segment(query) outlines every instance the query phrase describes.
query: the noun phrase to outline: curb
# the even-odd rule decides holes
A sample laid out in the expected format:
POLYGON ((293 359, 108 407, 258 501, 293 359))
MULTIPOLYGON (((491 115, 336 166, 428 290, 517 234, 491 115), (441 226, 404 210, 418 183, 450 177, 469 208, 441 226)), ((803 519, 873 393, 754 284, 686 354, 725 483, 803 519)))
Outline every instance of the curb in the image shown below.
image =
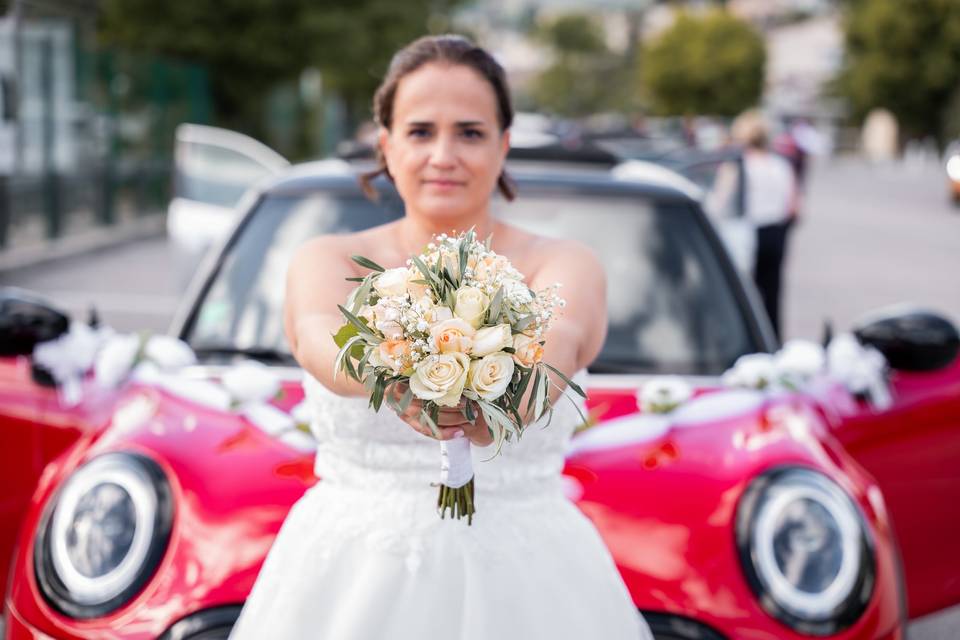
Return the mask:
POLYGON ((22 270, 78 257, 128 243, 161 236, 166 233, 165 214, 152 214, 111 227, 102 227, 56 239, 43 244, 21 249, 15 248, 0 251, 0 275, 7 275, 22 270))

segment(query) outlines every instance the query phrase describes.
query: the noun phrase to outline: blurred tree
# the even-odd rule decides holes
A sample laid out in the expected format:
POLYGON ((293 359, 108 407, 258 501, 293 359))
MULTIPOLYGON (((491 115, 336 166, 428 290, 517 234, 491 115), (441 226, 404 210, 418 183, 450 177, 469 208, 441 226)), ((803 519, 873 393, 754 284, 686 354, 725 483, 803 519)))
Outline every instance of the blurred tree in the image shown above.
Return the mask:
POLYGON ((217 2, 157 2, 153 0, 101 0, 98 30, 101 43, 134 51, 162 53, 206 65, 210 72, 217 123, 263 138, 267 93, 276 86, 296 81, 303 69, 313 66, 322 72, 324 92, 335 91, 345 105, 349 127, 370 116, 369 101, 395 49, 428 31, 446 30, 449 10, 464 0, 328 0, 221 0, 217 2))
POLYGON ((934 136, 941 144, 947 135, 958 133, 948 131, 952 120, 949 107, 960 84, 960 3, 955 0, 846 0, 844 18, 846 49, 845 66, 838 79, 837 89, 849 101, 853 116, 860 122, 873 107, 887 108, 898 118, 903 138, 934 136))
POLYGON ((757 104, 762 94, 766 59, 765 45, 761 35, 747 23, 722 10, 716 10, 703 14, 692 15, 684 12, 679 15, 675 23, 647 45, 642 53, 641 81, 653 112, 663 115, 682 115, 705 114, 731 116, 757 104))
POLYGON ((608 49, 601 25, 589 15, 573 13, 560 16, 535 28, 532 33, 534 39, 548 47, 554 53, 554 62, 534 80, 532 90, 533 98, 541 109, 558 115, 576 117, 609 110, 618 110, 624 106, 625 92, 621 90, 623 83, 616 82, 616 77, 622 74, 622 59, 608 49))

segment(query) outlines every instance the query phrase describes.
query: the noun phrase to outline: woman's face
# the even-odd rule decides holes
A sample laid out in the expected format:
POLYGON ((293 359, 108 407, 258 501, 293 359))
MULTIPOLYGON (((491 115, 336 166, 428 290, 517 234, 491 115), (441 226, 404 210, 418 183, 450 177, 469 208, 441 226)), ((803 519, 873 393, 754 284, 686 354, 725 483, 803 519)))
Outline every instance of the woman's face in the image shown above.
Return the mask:
POLYGON ((439 223, 456 227, 458 219, 470 219, 485 213, 509 147, 509 134, 500 131, 494 88, 479 73, 466 66, 429 63, 403 77, 399 82, 394 99, 391 130, 381 130, 379 141, 389 170, 410 215, 420 215, 439 223))

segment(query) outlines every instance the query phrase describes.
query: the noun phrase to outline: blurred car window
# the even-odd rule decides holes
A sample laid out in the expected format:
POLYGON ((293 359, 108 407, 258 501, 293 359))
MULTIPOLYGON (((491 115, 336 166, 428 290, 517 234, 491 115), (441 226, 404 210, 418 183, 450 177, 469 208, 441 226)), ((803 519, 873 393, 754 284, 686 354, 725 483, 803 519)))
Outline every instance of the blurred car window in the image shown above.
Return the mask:
POLYGON ((537 234, 579 239, 592 247, 607 272, 609 328, 604 348, 591 369, 598 372, 637 373, 720 374, 739 356, 755 350, 741 309, 694 210, 687 205, 615 196, 526 197, 501 208, 504 220, 537 234))
MULTIPOLYGON (((580 239, 594 249, 607 270, 610 325, 605 346, 593 369, 608 372, 639 373, 720 374, 740 355, 756 351, 745 317, 706 234, 702 220, 689 205, 613 195, 525 194, 509 205, 498 201, 496 213, 508 222, 535 233, 580 239)), ((403 204, 393 195, 376 204, 352 194, 316 193, 292 196, 267 196, 253 213, 229 251, 187 330, 186 338, 197 350, 211 346, 289 352, 283 332, 282 305, 287 267, 296 247, 309 237, 323 233, 349 233, 401 217, 403 204)))
POLYGON ((178 156, 175 181, 177 197, 200 202, 227 207, 233 207, 249 187, 265 177, 273 174, 274 170, 237 151, 211 144, 191 142, 179 142, 178 147, 178 156))

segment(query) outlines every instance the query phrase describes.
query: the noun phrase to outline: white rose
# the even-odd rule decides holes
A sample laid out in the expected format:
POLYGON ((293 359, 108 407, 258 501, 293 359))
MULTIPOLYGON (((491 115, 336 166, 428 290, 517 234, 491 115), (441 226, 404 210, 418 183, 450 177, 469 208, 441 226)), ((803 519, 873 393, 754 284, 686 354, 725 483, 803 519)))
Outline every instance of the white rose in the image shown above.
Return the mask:
POLYGON ((384 336, 388 340, 400 340, 403 336, 403 327, 396 321, 384 321, 376 323, 376 327, 384 336))
POLYGON ((449 320, 453 318, 453 313, 451 309, 444 305, 435 305, 429 298, 425 298, 421 303, 424 310, 423 317, 428 323, 433 324, 449 320))
POLYGON ((684 379, 677 376, 661 376, 653 379, 644 384, 638 398, 641 409, 644 413, 668 413, 689 399, 692 394, 692 389, 684 379))
POLYGON ((373 286, 382 297, 393 296, 404 296, 407 292, 407 283, 409 275, 409 270, 405 267, 397 267, 399 268, 387 269, 373 280, 373 286))
POLYGON ((473 338, 477 332, 473 327, 460 318, 452 318, 433 325, 430 329, 431 340, 440 353, 448 353, 452 352, 469 353, 474 343, 473 338))
POLYGON ((511 347, 513 343, 511 328, 509 324, 501 324, 493 327, 479 329, 473 339, 473 345, 470 353, 475 357, 480 357, 503 350, 506 347, 511 347))
POLYGON ((222 375, 221 382, 233 398, 241 403, 254 402, 266 402, 272 399, 278 392, 280 388, 279 379, 269 367, 257 361, 245 361, 233 367, 222 375))
POLYGON ((727 386, 757 389, 763 389, 775 383, 776 379, 776 369, 774 356, 765 352, 744 355, 739 357, 732 368, 723 374, 723 381, 727 386))
POLYGON ((121 334, 110 338, 98 354, 94 366, 94 374, 97 384, 103 388, 117 388, 123 380, 127 378, 134 364, 140 345, 140 337, 134 334, 121 334))
POLYGON ((418 364, 410 378, 410 388, 415 396, 423 400, 431 400, 439 405, 451 407, 455 406, 459 403, 462 391, 466 383, 470 362, 469 356, 458 352, 430 355, 418 364))
POLYGON ((776 355, 775 363, 778 375, 795 384, 804 382, 814 377, 824 369, 826 362, 826 353, 822 346, 813 342, 801 340, 789 340, 776 355))
POLYGON ((511 380, 514 370, 514 362, 510 354, 501 352, 485 355, 482 359, 471 361, 468 377, 468 387, 477 393, 482 399, 491 401, 500 397, 505 391, 511 380))
POLYGON ((479 328, 483 323, 486 312, 490 302, 488 297, 481 290, 474 287, 462 287, 457 290, 455 297, 455 302, 454 315, 462 319, 475 328, 479 328))
POLYGON ((144 349, 144 357, 156 363, 163 370, 169 371, 196 364, 196 355, 190 346, 183 341, 173 337, 164 335, 154 335, 149 338, 144 349))

